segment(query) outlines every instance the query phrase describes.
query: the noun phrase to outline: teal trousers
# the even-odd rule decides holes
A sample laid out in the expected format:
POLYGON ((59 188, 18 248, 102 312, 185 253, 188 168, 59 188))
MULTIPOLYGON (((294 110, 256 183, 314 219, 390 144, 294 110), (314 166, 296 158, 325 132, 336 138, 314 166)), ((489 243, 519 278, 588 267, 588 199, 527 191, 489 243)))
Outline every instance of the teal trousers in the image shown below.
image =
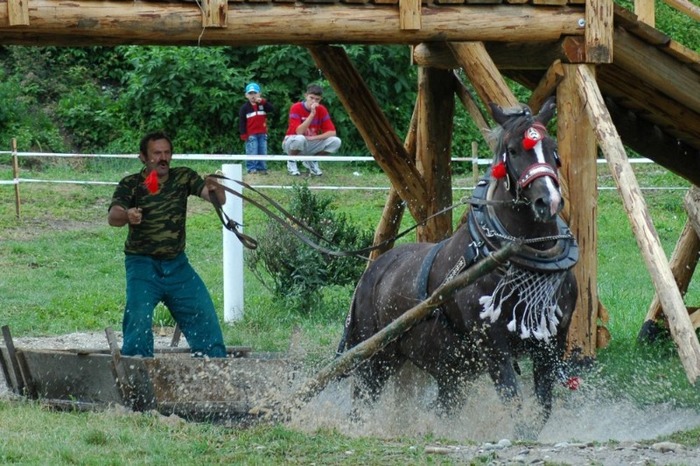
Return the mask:
POLYGON ((211 297, 204 283, 190 264, 184 251, 173 259, 161 260, 145 255, 125 255, 126 281, 126 303, 123 322, 123 337, 122 354, 128 356, 139 355, 145 357, 153 357, 154 347, 152 328, 154 308, 162 301, 178 324, 190 347, 195 356, 226 357, 226 350, 221 329, 211 297))

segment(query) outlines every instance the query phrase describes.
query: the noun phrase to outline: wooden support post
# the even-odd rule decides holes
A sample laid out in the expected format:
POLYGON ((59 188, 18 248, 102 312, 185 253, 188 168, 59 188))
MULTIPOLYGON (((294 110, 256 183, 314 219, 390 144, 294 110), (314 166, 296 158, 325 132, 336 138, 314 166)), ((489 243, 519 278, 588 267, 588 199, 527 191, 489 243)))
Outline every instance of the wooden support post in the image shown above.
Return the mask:
POLYGON ((598 142, 610 166, 610 171, 615 180, 640 248, 669 324, 669 328, 677 347, 680 359, 690 383, 695 384, 700 374, 700 345, 667 260, 637 181, 619 137, 605 106, 602 96, 592 73, 586 65, 576 67, 577 88, 581 101, 585 103, 586 114, 595 130, 598 142))
POLYGON ((583 360, 595 357, 597 333, 598 307, 597 284, 597 229, 596 225, 597 199, 597 168, 596 164, 597 150, 594 131, 583 110, 585 102, 581 100, 576 89, 577 83, 575 75, 576 65, 562 65, 563 78, 557 89, 557 123, 558 147, 562 163, 560 179, 565 206, 562 216, 568 223, 579 245, 579 261, 573 270, 578 283, 578 295, 576 309, 572 319, 567 340, 567 353, 583 360))
MULTIPOLYGON (((422 176, 428 195, 424 200, 427 208, 427 215, 430 216, 452 205, 451 148, 455 107, 453 85, 453 75, 451 71, 420 67, 418 73, 418 114, 416 157, 416 165, 422 176)), ((452 210, 428 219, 426 223, 418 227, 416 236, 419 242, 438 242, 452 235, 452 210)))
POLYGON ((21 217, 21 200, 20 196, 19 175, 19 166, 17 152, 17 146, 15 137, 13 138, 11 144, 12 151, 13 173, 14 184, 15 200, 15 204, 16 218, 19 220, 21 217))
POLYGON ((425 219, 427 210, 424 201, 429 198, 424 182, 415 165, 398 136, 342 47, 322 46, 313 46, 308 48, 317 65, 325 74, 376 161, 389 178, 393 186, 405 202, 414 219, 421 221, 425 219))
POLYGON ((399 19, 400 30, 421 30, 421 0, 399 0, 399 10, 400 14, 399 19))
POLYGON ((585 15, 585 47, 586 61, 589 63, 613 63, 613 12, 614 2, 607 0, 586 0, 585 15))
POLYGON ((226 0, 201 0, 197 3, 200 5, 202 12, 202 27, 205 28, 209 27, 212 28, 223 28, 227 27, 228 1, 226 0))
POLYGON ((655 25, 655 0, 634 0, 634 12, 637 16, 638 20, 652 27, 656 26, 655 25))
MULTIPOLYGON (((15 386, 11 387, 16 394, 21 395, 25 395, 25 385, 13 340, 10 331, 9 326, 5 325, 2 328, 3 337, 8 356, 9 362, 11 367, 5 368, 7 371, 12 370, 15 381, 15 386)), ((11 381, 7 377, 8 387, 11 381)))
MULTIPOLYGON (((700 251, 700 240, 696 232, 689 221, 686 223, 673 252, 669 263, 672 273, 674 276, 681 295, 685 294, 687 290, 698 261, 698 254, 700 251)), ((645 318, 645 324, 648 322, 656 322, 663 312, 658 295, 655 294, 645 318)), ((640 332, 640 339, 645 340, 644 332, 640 332)))
MULTIPOLYGON (((341 355, 325 367, 309 380, 281 406, 279 415, 286 418, 292 410, 307 402, 315 395, 321 391, 334 379, 350 372, 360 364, 385 347, 423 319, 427 318, 431 311, 451 298, 454 293, 474 282, 479 278, 499 267, 521 248, 521 243, 513 242, 476 263, 453 279, 439 287, 433 292, 429 298, 408 310, 377 333, 371 337, 341 355)), ((265 409, 258 407, 252 411, 260 411, 265 409)))
POLYGON ((7 0, 8 22, 9 26, 27 26, 30 24, 29 19, 28 6, 29 0, 7 0))
POLYGON ((483 43, 479 42, 449 42, 448 44, 457 62, 469 78, 477 93, 484 104, 493 102, 503 107, 517 107, 519 103, 507 84, 489 55, 483 43))

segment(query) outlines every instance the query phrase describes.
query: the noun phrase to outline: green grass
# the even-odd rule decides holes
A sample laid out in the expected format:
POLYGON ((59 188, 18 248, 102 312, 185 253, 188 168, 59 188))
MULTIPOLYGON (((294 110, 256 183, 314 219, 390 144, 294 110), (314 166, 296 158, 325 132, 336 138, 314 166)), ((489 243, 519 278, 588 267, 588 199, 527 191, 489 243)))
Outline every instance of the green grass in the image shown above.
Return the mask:
MULTIPOLYGON (((106 225, 106 213, 113 186, 23 183, 21 187, 22 217, 16 220, 12 186, 0 186, 0 325, 9 325, 15 337, 53 335, 77 331, 102 331, 106 326, 120 328, 124 295, 123 246, 126 230, 106 225)), ((165 464, 196 456, 202 464, 311 464, 321 454, 325 464, 448 464, 448 460, 424 455, 422 445, 431 439, 394 439, 350 438, 333 431, 302 433, 280 425, 238 429, 202 424, 168 424, 151 415, 116 415, 112 413, 54 413, 33 404, 0 401, 0 463, 45 464, 45 458, 52 458, 52 464, 165 464)), ((598 292, 611 317, 608 326, 613 338, 609 347, 599 351, 595 367, 588 376, 591 383, 605 383, 613 396, 623 397, 641 405, 661 403, 684 407, 700 406, 700 391, 688 383, 672 342, 640 347, 635 341, 654 292, 617 191, 602 190, 598 202, 598 292)), ((246 269, 245 282, 245 319, 223 328, 228 345, 249 345, 260 351, 288 351, 292 334, 300 335, 310 364, 321 365, 332 359, 353 289, 338 287, 323 290, 321 306, 312 312, 301 312, 269 293, 246 269)), ((188 256, 210 289, 217 309, 223 308, 223 289, 221 225, 210 207, 201 200, 192 199, 188 227, 188 256)), ((323 178, 289 179, 279 162, 271 165, 272 175, 245 178, 253 185, 299 183, 340 186, 390 186, 382 173, 362 165, 325 164, 323 178)), ((682 207, 684 190, 643 191, 666 253, 670 254, 687 219, 682 207)), ((23 169, 22 178, 99 180, 116 181, 139 165, 120 160, 112 164, 104 161, 74 170, 63 163, 43 163, 38 171, 23 169)), ((386 191, 320 192, 333 198, 333 206, 364 228, 374 228, 381 214, 386 191)), ((656 166, 634 165, 642 186, 688 186, 685 182, 656 166)), ((255 237, 262 229, 266 217, 252 207, 245 207, 245 232, 255 237)), ((698 430, 682 432, 670 438, 697 446, 698 430)), ((700 302, 700 287, 694 279, 685 300, 690 305, 700 302)), ((292 190, 266 189, 267 193, 285 206, 292 190)), ((218 164, 202 162, 193 165, 203 174, 216 171, 218 164)), ((600 166, 600 186, 614 186, 605 166, 600 166)), ((471 175, 455 177, 455 186, 471 186, 471 175)), ((0 165, 0 179, 11 179, 11 167, 0 165)), ((168 321, 167 311, 160 310, 156 320, 168 321)), ((405 215, 403 227, 412 225, 410 216, 405 215)), ((470 192, 456 191, 455 200, 470 192)))

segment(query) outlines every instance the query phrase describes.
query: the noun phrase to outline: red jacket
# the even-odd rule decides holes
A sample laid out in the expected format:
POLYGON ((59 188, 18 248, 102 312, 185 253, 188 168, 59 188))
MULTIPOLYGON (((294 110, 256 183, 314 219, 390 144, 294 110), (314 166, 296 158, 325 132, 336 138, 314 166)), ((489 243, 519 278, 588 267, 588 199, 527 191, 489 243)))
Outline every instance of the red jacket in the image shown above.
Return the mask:
POLYGON ((241 139, 246 141, 250 135, 262 134, 267 134, 267 114, 274 112, 274 107, 265 98, 261 102, 253 105, 248 101, 241 106, 239 110, 239 130, 241 139))

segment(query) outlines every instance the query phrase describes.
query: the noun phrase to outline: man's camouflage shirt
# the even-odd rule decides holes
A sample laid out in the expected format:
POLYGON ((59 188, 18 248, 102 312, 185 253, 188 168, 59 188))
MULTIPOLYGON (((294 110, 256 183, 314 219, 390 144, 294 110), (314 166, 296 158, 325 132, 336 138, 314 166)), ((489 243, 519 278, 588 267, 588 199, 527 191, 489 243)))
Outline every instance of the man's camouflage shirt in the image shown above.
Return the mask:
POLYGON ((136 226, 130 224, 124 250, 125 254, 149 255, 161 259, 172 259, 185 250, 186 240, 186 217, 188 196, 193 195, 199 196, 204 186, 204 179, 192 169, 185 167, 170 168, 166 181, 159 179, 159 189, 155 194, 151 194, 144 185, 145 171, 127 176, 120 181, 113 195, 110 207, 118 205, 126 209, 137 207, 142 209, 142 222, 136 226))

